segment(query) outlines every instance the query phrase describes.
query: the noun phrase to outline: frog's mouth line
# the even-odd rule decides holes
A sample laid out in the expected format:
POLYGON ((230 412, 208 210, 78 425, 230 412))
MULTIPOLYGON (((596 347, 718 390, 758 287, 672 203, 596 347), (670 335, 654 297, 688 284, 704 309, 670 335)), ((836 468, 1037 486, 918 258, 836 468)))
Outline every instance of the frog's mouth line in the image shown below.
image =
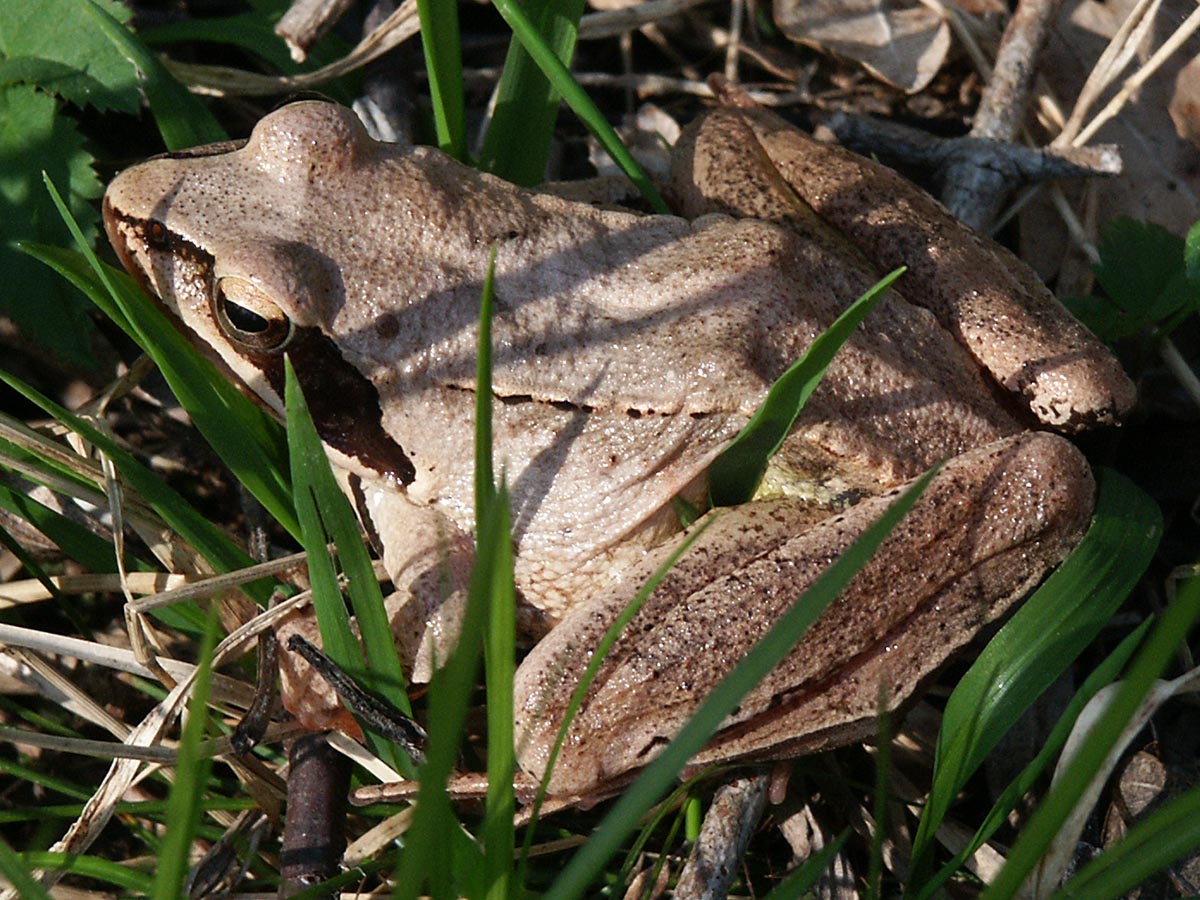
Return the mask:
MULTIPOLYGON (((414 463, 401 446, 383 430, 380 402, 375 386, 343 357, 331 339, 316 328, 297 328, 287 348, 321 441, 375 473, 404 487, 413 483, 416 475, 414 463)), ((184 328, 179 316, 156 291, 148 273, 139 264, 116 224, 123 223, 149 248, 166 241, 168 253, 190 256, 202 273, 206 293, 211 299, 215 280, 215 260, 212 254, 180 235, 166 230, 160 240, 152 239, 149 222, 117 211, 106 201, 104 205, 104 224, 120 261, 146 295, 167 314, 174 327, 221 369, 223 374, 262 407, 267 405, 193 329, 184 328)), ((240 350, 239 355, 262 373, 279 399, 285 396, 284 354, 280 352, 240 350)), ((216 329, 221 329, 210 303, 208 312, 216 329)))

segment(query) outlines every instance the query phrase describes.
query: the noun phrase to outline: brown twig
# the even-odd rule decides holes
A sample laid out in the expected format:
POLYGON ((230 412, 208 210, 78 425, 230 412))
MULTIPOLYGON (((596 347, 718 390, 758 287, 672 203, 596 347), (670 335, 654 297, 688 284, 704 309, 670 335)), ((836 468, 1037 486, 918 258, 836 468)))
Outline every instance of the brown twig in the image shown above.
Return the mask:
POLYGON ((674 893, 676 900, 708 900, 725 897, 737 871, 739 863, 763 813, 765 806, 769 777, 766 773, 750 771, 736 774, 717 790, 711 806, 705 816, 699 836, 681 874, 674 893))
MULTIPOLYGON (((970 137, 1010 142, 1017 136, 1024 120, 1038 59, 1063 0, 1021 0, 1003 36, 992 76, 983 94, 970 137)), ((1011 180, 1010 173, 965 159, 946 168, 942 184, 942 201, 959 219, 976 229, 985 230, 1000 212, 1007 196, 1018 183, 1011 180)))
POLYGON ((288 799, 281 849, 280 897, 289 897, 336 874, 346 845, 345 830, 351 762, 327 743, 323 734, 309 734, 294 740, 289 754, 288 799))
POLYGON ((1032 148, 1019 144, 972 136, 942 138, 900 123, 839 112, 833 114, 821 124, 836 136, 838 143, 864 155, 874 155, 890 166, 916 168, 932 172, 934 182, 941 187, 953 173, 967 167, 999 171, 1008 185, 1062 178, 1117 175, 1122 171, 1121 157, 1115 144, 1081 148, 1032 148))

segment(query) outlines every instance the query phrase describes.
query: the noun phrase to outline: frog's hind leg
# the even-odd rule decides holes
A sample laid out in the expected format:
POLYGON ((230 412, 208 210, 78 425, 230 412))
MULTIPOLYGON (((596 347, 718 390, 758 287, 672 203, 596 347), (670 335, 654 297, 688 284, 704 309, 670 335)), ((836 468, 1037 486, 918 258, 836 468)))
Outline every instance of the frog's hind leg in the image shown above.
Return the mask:
MULTIPOLYGON (((748 695, 700 760, 785 756, 858 740, 872 732, 882 685, 893 707, 902 703, 950 654, 1014 604, 1074 547, 1086 527, 1094 502, 1094 485, 1085 460, 1069 442, 1050 434, 1028 433, 999 441, 951 460, 840 598, 818 620, 788 657, 748 695)), ((645 764, 669 741, 707 695, 842 551, 872 523, 895 495, 893 491, 812 525, 809 504, 784 499, 724 510, 647 600, 605 659, 572 728, 550 783, 552 792, 584 793, 645 764)), ((660 559, 651 559, 637 577, 575 610, 527 658, 516 675, 516 716, 519 760, 526 770, 541 777, 563 712, 597 642, 660 559)))
POLYGON ((800 231, 824 241, 820 228, 835 230, 852 244, 882 273, 904 265, 909 269, 902 283, 906 298, 931 310, 1001 386, 1021 398, 1041 423, 1070 432, 1118 420, 1134 405, 1135 389, 1112 354, 1058 302, 1033 271, 1008 250, 962 224, 930 195, 891 169, 839 147, 818 142, 774 114, 732 94, 724 106, 689 128, 676 147, 673 178, 676 194, 697 197, 692 185, 703 171, 728 174, 704 182, 705 199, 736 215, 787 219, 800 231), (763 185, 752 193, 738 186, 756 154, 770 161, 771 178, 758 172, 753 178, 763 185), (729 134, 750 135, 736 142, 738 147, 753 146, 753 152, 730 146, 729 134), (785 213, 763 213, 764 196, 785 213))

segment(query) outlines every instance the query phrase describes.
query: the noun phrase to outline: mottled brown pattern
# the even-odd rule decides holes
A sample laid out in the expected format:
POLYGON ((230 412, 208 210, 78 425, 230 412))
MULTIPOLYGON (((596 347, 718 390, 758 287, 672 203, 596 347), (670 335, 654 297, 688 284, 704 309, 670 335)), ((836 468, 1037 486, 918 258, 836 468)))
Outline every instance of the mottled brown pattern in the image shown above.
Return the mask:
MULTIPOLYGON (((672 498, 704 503, 706 469, 758 406, 769 386, 880 272, 904 262, 912 272, 874 311, 839 354, 769 472, 772 498, 728 511, 652 599, 617 647, 574 729, 553 789, 585 792, 644 763, 797 595, 878 512, 896 487, 943 458, 953 458, 912 517, 792 656, 749 697, 704 758, 773 755, 846 741, 865 733, 883 682, 897 705, 950 653, 1024 594, 1077 540, 1093 507, 1090 473, 1063 438, 1024 432, 1037 419, 1067 431, 1111 419, 1130 406, 1133 390, 1105 349, 1068 317, 1018 260, 952 223, 932 199, 870 163, 819 145, 757 110, 719 111, 689 131, 678 148, 673 193, 687 218, 605 210, 521 189, 463 167, 430 149, 374 143, 347 109, 301 101, 262 120, 244 146, 151 160, 119 175, 106 192, 106 227, 124 263, 236 380, 280 412, 279 352, 307 348, 302 375, 330 454, 396 585, 388 606, 404 659, 424 679, 455 643, 471 555, 476 316, 489 250, 495 245, 495 448, 513 499, 516 576, 526 616, 539 632, 565 617, 519 669, 517 704, 523 766, 537 773, 581 667, 596 639, 679 535, 672 498), (214 303, 251 303, 246 314, 214 316, 214 303), (289 346, 269 349, 276 334, 292 334, 289 346), (234 333, 263 321, 270 334, 234 333)), ((315 727, 335 720, 334 702, 290 662, 284 666, 287 702, 315 727)))

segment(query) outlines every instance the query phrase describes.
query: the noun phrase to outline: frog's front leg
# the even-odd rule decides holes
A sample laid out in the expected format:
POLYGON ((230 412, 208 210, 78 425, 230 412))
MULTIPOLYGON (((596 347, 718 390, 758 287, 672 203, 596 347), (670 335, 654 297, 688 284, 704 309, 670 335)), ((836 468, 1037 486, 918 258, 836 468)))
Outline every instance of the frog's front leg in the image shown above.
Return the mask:
MULTIPOLYGON (((429 681, 435 669, 444 664, 458 639, 474 552, 472 538, 435 508, 411 502, 402 492, 387 484, 357 477, 349 478, 340 470, 346 495, 354 499, 358 514, 373 543, 382 549, 383 563, 393 583, 393 591, 386 599, 387 613, 407 677, 420 683, 429 681)), ((297 653, 281 653, 281 691, 285 706, 310 729, 352 725, 331 686, 317 675, 297 653)), ((290 636, 296 633, 320 647, 320 640, 312 610, 303 610, 287 618, 276 631, 283 647, 290 636)))
MULTIPOLYGON (((881 689, 895 708, 911 696, 921 681, 985 624, 1003 614, 1074 547, 1086 527, 1094 502, 1094 483, 1085 460, 1067 440, 1044 433, 1025 433, 961 455, 947 463, 903 522, 785 660, 746 697, 698 761, 787 756, 851 742, 872 735, 881 689)), ((763 501, 724 511, 658 587, 606 657, 570 732, 550 782, 551 792, 583 794, 648 763, 675 734, 713 688, 895 496, 895 490, 812 525, 813 511, 796 500, 763 501)), ((662 558, 661 554, 624 582, 627 587, 597 596, 570 614, 523 662, 516 679, 516 724, 520 765, 533 775, 542 776, 563 712, 599 638, 662 558)))
POLYGON ((811 240, 828 240, 833 233, 858 248, 858 259, 869 262, 879 274, 904 265, 909 271, 898 286, 909 302, 928 308, 997 383, 1021 399, 1040 423, 1069 432, 1117 421, 1134 405, 1135 389, 1111 353, 1055 299, 1032 271, 1005 248, 965 227, 931 196, 889 168, 838 147, 819 143, 782 119, 734 92, 721 98, 728 104, 689 126, 674 149, 672 190, 686 216, 721 210, 736 216, 784 220, 811 240))

